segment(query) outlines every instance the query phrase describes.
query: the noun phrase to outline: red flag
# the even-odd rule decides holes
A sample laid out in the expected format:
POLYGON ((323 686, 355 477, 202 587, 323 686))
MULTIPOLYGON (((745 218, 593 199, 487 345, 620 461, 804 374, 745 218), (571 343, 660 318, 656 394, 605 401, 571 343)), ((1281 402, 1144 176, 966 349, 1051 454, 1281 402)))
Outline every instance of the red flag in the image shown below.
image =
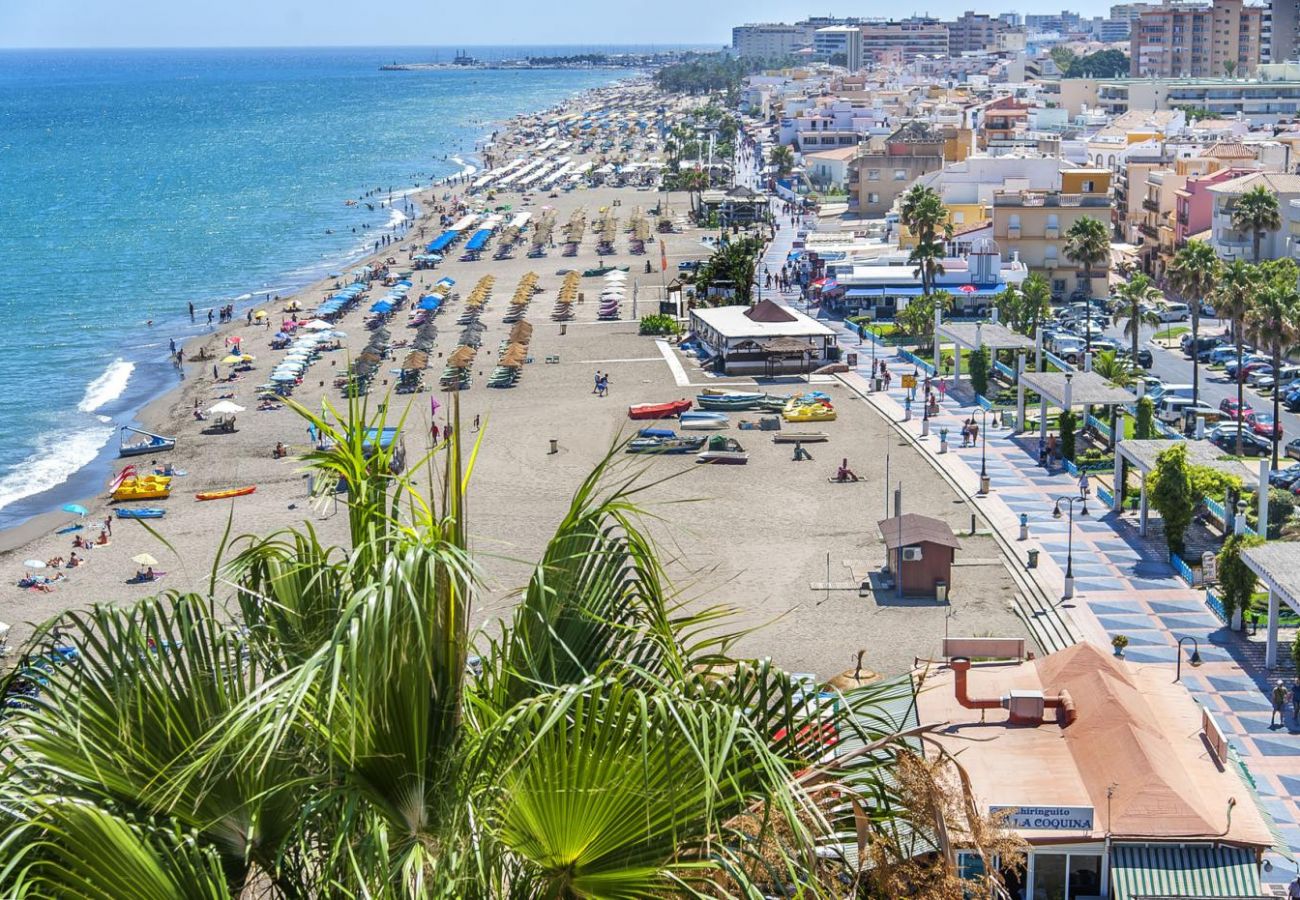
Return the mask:
POLYGON ((668 261, 666 253, 666 246, 664 240, 660 239, 661 261, 661 272, 666 272, 668 268, 668 261))

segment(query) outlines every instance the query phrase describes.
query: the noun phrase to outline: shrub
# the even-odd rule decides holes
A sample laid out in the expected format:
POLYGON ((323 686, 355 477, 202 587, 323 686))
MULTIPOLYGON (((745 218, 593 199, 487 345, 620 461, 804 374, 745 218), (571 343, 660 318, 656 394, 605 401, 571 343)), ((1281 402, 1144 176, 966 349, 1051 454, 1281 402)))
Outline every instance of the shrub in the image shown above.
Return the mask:
POLYGON ((1256 585, 1256 574, 1240 559, 1241 549, 1263 544, 1265 540, 1255 535, 1240 535, 1232 534, 1225 542, 1218 555, 1218 580, 1220 587, 1220 598, 1229 624, 1233 622, 1236 611, 1247 609, 1256 585))
POLYGON ((680 325, 674 317, 664 314, 649 314, 641 318, 639 332, 643 335, 674 335, 680 332, 680 325))
POLYGON ((1154 435, 1154 404, 1149 397, 1144 396, 1138 400, 1136 411, 1136 417, 1134 429, 1134 439, 1151 439, 1154 435))
POLYGON ((1063 459, 1073 462, 1075 458, 1076 448, 1076 427, 1077 417, 1070 411, 1064 411, 1059 415, 1060 452, 1063 459))
POLYGON ((1160 513, 1163 521, 1166 542, 1171 556, 1181 554, 1184 548, 1184 534, 1192 519, 1197 498, 1193 496, 1186 458, 1186 447, 1181 441, 1158 455, 1153 488, 1151 492, 1151 502, 1160 513))

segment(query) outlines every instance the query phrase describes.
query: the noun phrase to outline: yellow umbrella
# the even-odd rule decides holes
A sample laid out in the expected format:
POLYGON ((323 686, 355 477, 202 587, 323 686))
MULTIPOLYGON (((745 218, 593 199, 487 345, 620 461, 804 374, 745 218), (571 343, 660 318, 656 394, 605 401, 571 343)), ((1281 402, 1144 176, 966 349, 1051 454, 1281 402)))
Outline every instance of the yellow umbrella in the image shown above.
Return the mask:
POLYGON ((220 361, 224 364, 236 364, 242 362, 244 358, 240 355, 232 354, 225 357, 220 361))
POLYGON ((265 310, 257 310, 254 314, 254 319, 265 319, 268 315, 265 310))

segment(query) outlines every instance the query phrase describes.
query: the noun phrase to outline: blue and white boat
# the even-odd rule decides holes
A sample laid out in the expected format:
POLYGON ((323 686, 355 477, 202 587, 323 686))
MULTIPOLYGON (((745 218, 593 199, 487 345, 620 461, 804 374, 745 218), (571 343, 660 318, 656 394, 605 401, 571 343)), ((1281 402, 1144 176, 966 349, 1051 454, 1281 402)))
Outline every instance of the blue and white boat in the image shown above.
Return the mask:
POLYGON ((165 516, 166 510, 162 508, 116 508, 116 516, 120 519, 150 519, 161 518, 165 516))
POLYGON ((173 450, 176 445, 176 439, 162 436, 128 426, 122 426, 121 431, 143 436, 145 440, 128 443, 121 442, 119 448, 119 457, 129 457, 173 450))

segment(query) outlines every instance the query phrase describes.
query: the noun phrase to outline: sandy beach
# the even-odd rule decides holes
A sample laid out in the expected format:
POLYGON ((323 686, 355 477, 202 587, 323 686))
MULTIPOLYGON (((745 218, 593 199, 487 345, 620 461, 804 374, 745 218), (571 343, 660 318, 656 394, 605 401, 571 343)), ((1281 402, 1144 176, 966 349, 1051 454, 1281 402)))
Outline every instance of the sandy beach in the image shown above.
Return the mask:
MULTIPOLYGON (((889 674, 907 670, 915 657, 936 653, 943 634, 1024 636, 1027 629, 1008 607, 1016 588, 991 537, 966 535, 972 509, 861 398, 824 376, 814 386, 832 394, 839 412, 828 443, 812 446, 813 461, 794 463, 788 446, 773 444, 767 432, 728 430, 751 454, 747 466, 696 466, 693 457, 629 457, 621 464, 645 469, 648 477, 682 472, 643 498, 678 591, 690 604, 728 604, 738 609, 737 627, 764 627, 742 639, 739 653, 775 656, 785 668, 828 676, 849 667, 858 647, 869 648, 867 666, 889 674), (880 565, 884 548, 875 524, 885 513, 887 450, 893 486, 901 482, 907 510, 944 518, 962 537, 962 564, 955 576, 951 606, 885 597, 850 589, 880 565), (864 481, 831 485, 826 479, 845 456, 864 481)), ((559 225, 581 206, 590 219, 607 206, 622 223, 613 256, 599 257, 590 227, 577 255, 527 258, 524 242, 512 259, 461 262, 455 250, 437 269, 414 272, 411 298, 419 298, 442 276, 454 278, 460 297, 440 311, 438 339, 426 374, 444 426, 452 398, 437 385, 444 358, 455 348, 464 298, 485 274, 496 277, 482 320, 486 327, 471 387, 459 393, 463 442, 478 438, 471 423, 480 422, 482 445, 471 492, 470 522, 481 556, 486 596, 474 611, 474 626, 502 617, 580 481, 619 438, 632 432, 627 405, 688 397, 723 381, 703 372, 664 341, 639 335, 631 304, 635 285, 641 315, 655 311, 662 284, 676 274, 678 262, 708 256, 703 230, 687 227, 664 236, 669 272, 659 272, 657 250, 633 256, 624 227, 634 208, 650 209, 666 196, 635 188, 595 187, 548 195, 501 191, 493 202, 535 212, 551 205, 559 225), (564 271, 602 264, 629 265, 628 293, 619 322, 598 322, 594 300, 602 279, 584 277, 576 319, 563 328, 549 316, 564 271), (533 271, 540 287, 526 317, 535 329, 520 383, 506 390, 487 387, 497 345, 511 330, 502 317, 518 282, 533 271), (608 397, 592 392, 597 370, 611 378, 608 397)), ((287 408, 258 412, 257 387, 284 353, 268 348, 291 300, 309 312, 341 282, 327 279, 264 307, 272 327, 246 323, 242 307, 232 323, 184 346, 185 356, 224 357, 229 337, 238 336, 257 367, 232 383, 213 381, 213 362, 186 362, 182 387, 151 404, 139 417, 146 429, 179 438, 174 452, 127 460, 146 470, 166 462, 187 474, 176 478, 162 519, 151 522, 174 552, 135 522, 113 519, 111 543, 82 552, 87 560, 46 592, 16 587, 25 560, 69 556, 74 535, 54 533, 74 517, 51 513, 0 535, 0 620, 14 624, 11 643, 22 642, 33 623, 89 603, 130 601, 156 592, 197 590, 206 582, 220 534, 265 533, 309 520, 327 543, 345 540, 345 515, 308 505, 306 474, 295 457, 311 444, 306 423, 287 408), (207 434, 191 412, 227 395, 242 407, 234 434, 207 434), (158 559, 162 580, 130 586, 133 557, 146 551, 158 559), (195 502, 194 493, 256 484, 255 494, 217 502, 195 502), (273 458, 277 441, 289 448, 288 458, 273 458)), ((309 368, 293 399, 316 410, 325 400, 342 410, 347 403, 332 383, 370 338, 363 322, 366 307, 385 292, 377 283, 366 300, 338 323, 348 338, 309 368)), ((403 238, 374 255, 405 271, 410 253, 438 233, 438 209, 465 195, 467 183, 452 183, 416 195, 422 214, 403 238)), ((390 396, 390 419, 409 404, 407 451, 416 457, 431 444, 430 392, 390 396)), ((520 130, 535 129, 537 117, 523 117, 500 135, 489 156, 500 161, 529 152, 520 130)), ((81 534, 94 540, 112 507, 103 493, 83 502, 91 510, 81 534)), ((385 360, 370 396, 372 408, 396 382, 396 360, 385 360)), ((403 308, 388 325, 396 341, 414 336, 403 308)), ((611 102, 600 90, 574 101, 571 109, 611 102)), ((689 197, 675 194, 666 199, 684 224, 689 197)), ((806 380, 769 386, 785 394, 807 388, 806 380)))

